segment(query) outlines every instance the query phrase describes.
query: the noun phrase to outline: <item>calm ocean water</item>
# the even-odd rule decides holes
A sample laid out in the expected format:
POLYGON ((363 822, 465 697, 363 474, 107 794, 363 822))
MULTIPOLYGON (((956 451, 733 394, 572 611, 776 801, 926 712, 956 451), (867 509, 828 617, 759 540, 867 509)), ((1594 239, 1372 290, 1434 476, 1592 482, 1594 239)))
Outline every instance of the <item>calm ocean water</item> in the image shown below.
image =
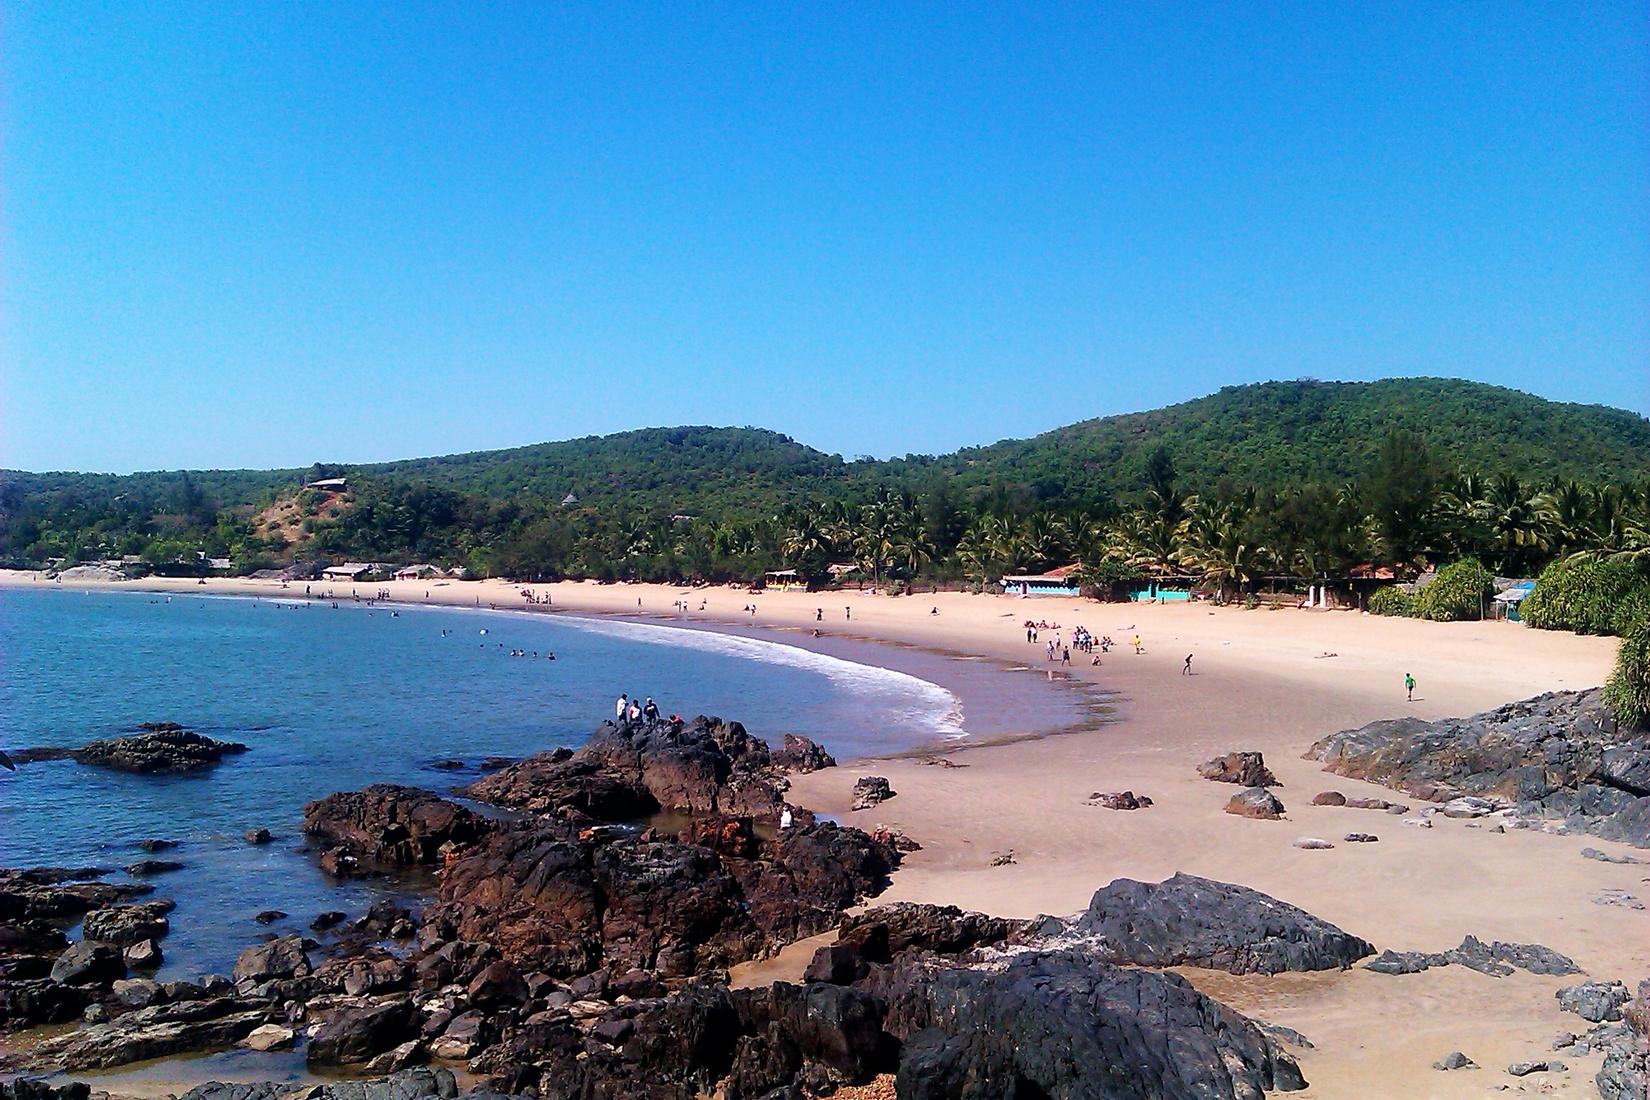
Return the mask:
POLYGON ((58 760, 0 772, 0 865, 125 865, 145 856, 134 843, 151 836, 180 842, 161 857, 186 863, 185 869, 156 877, 157 895, 176 900, 163 977, 227 970, 239 949, 272 931, 304 927, 322 910, 358 913, 377 895, 397 889, 381 882, 336 884, 318 871, 297 830, 306 800, 380 781, 408 783, 444 792, 477 774, 431 769, 435 760, 524 755, 560 745, 577 746, 606 714, 619 690, 653 696, 665 712, 722 714, 777 744, 785 731, 812 735, 845 761, 954 735, 1057 728, 1078 721, 1091 701, 1051 687, 1040 677, 999 672, 984 691, 947 656, 827 640, 816 653, 767 639, 628 622, 458 610, 375 607, 109 592, 0 590, 0 747, 67 746, 133 731, 139 722, 164 720, 252 746, 205 775, 141 778, 58 760), (247 846, 241 834, 260 825, 276 833, 276 844, 247 846), (291 917, 266 929, 250 919, 262 909, 284 909, 291 917), (906 672, 871 667, 852 658, 889 659, 906 672), (511 649, 537 650, 539 657, 510 657, 511 649))

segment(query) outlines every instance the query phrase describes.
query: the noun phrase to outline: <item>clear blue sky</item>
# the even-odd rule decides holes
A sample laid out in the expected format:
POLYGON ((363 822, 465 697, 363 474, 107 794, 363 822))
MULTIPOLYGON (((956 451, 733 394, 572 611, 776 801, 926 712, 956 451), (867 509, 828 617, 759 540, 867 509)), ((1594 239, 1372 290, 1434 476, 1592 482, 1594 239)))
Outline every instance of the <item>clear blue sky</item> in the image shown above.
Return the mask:
POLYGON ((1644 4, 1423 4, 816 5, 10 4, 3 15, 0 466, 108 470, 358 461, 487 448, 649 425, 760 424, 844 455, 937 452, 1270 378, 1444 374, 1491 381, 1554 397, 1650 410, 1650 28, 1644 4))

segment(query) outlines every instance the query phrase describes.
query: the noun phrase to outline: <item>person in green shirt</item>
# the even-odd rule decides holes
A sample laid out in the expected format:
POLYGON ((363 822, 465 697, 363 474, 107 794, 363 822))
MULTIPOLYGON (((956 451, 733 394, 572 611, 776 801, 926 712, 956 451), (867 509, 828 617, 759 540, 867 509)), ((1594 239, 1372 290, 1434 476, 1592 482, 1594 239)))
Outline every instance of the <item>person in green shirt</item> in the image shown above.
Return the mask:
POLYGON ((1406 688, 1406 696, 1409 701, 1413 701, 1413 692, 1416 682, 1412 674, 1406 672, 1404 679, 1404 684, 1406 688))

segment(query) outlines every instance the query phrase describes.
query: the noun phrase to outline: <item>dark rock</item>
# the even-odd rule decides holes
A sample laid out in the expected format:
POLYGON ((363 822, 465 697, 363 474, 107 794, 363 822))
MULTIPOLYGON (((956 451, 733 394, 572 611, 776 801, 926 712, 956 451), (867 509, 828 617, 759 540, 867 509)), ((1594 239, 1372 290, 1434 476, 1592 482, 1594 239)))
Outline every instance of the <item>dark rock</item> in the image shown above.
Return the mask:
POLYGON ((1445 953, 1445 960, 1498 976, 1507 973, 1514 967, 1533 973, 1547 975, 1566 975, 1580 973, 1579 967, 1569 958, 1550 948, 1537 944, 1512 944, 1495 941, 1487 945, 1470 935, 1464 938, 1460 946, 1445 953))
MULTIPOLYGON (((1533 1060, 1513 1063, 1507 1067, 1508 1074, 1517 1077, 1521 1077, 1538 1072, 1546 1072, 1552 1067, 1549 1061, 1533 1060)), ((1562 1063, 1557 1063, 1560 1069, 1564 1068, 1562 1063)))
POLYGON ((878 776, 869 776, 856 780, 851 793, 850 811, 856 811, 867 809, 896 795, 886 778, 878 776))
POLYGON ((151 859, 144 859, 124 867, 126 874, 140 877, 170 872, 183 869, 185 864, 175 861, 151 859))
POLYGON ((837 985, 849 985, 865 977, 869 970, 869 965, 860 951, 851 946, 838 944, 818 947, 804 974, 804 980, 811 983, 820 982, 837 985))
POLYGON ((148 852, 153 853, 169 850, 177 846, 177 842, 165 839, 151 838, 137 841, 135 847, 148 852))
POLYGON ((1589 981, 1560 988, 1555 995, 1562 1010, 1574 1013, 1591 1022, 1615 1021, 1622 1019, 1622 1008, 1632 1000, 1631 995, 1624 983, 1589 981))
POLYGON ((1346 833, 1343 839, 1349 843, 1374 843, 1379 841, 1379 837, 1373 834, 1358 832, 1346 833))
POLYGON ((294 934, 277 938, 266 943, 246 948, 240 954, 232 971, 235 982, 250 981, 258 982, 308 976, 312 969, 300 937, 294 934))
POLYGON ((43 1042, 32 1051, 31 1063, 44 1066, 58 1066, 68 1070, 103 1068, 193 1051, 215 1050, 234 1045, 267 1019, 266 1008, 248 1008, 245 1003, 229 997, 151 1005, 43 1042))
POLYGON ((262 911, 255 915, 253 919, 260 924, 267 925, 285 918, 289 915, 284 911, 271 909, 262 911))
POLYGON ((215 740, 171 724, 160 723, 146 733, 91 742, 70 754, 76 762, 143 774, 187 773, 215 765, 226 755, 246 752, 249 746, 239 743, 215 740))
POLYGON ((1117 967, 1072 950, 1017 954, 999 968, 927 970, 913 964, 888 979, 891 996, 885 1028, 903 1041, 895 1089, 902 1100, 983 1100, 1006 1096, 1074 1100, 1091 1097, 1190 1100, 1215 1097, 1261 1100, 1267 1090, 1304 1088, 1297 1065, 1250 1020, 1204 996, 1178 975, 1117 967))
POLYGON ((1268 787, 1281 785, 1274 775, 1265 765, 1262 753, 1254 751, 1231 752, 1199 765, 1197 770, 1203 778, 1213 781, 1231 783, 1246 787, 1268 787))
POLYGON ((1549 693, 1470 717, 1429 722, 1411 717, 1383 721, 1321 739, 1306 754, 1340 775, 1383 783, 1424 799, 1446 803, 1469 796, 1491 800, 1493 805, 1515 803, 1522 816, 1563 820, 1571 829, 1650 848, 1650 733, 1618 724, 1605 706, 1598 689, 1586 691, 1549 693))
POLYGON ((1231 797, 1225 808, 1226 813, 1257 819, 1277 820, 1286 812, 1283 803, 1268 790, 1262 787, 1250 787, 1231 797))
POLYGON ((1367 964, 1366 969, 1380 973, 1393 975, 1419 973, 1434 966, 1447 965, 1448 960, 1442 953, 1400 952, 1385 950, 1367 964))
POLYGON ((1133 810, 1150 807, 1153 803, 1152 799, 1146 796, 1137 796, 1131 791, 1119 792, 1093 792, 1089 798, 1087 804, 1114 810, 1133 810))
POLYGON ((259 846, 266 845, 272 842, 274 838, 272 833, 267 828, 259 827, 247 831, 244 835, 245 840, 249 845, 259 846))
POLYGON ((67 948, 52 965, 49 979, 60 984, 84 986, 89 985, 104 985, 125 977, 126 971, 120 950, 112 945, 83 939, 67 948))
POLYGON ((96 868, 34 868, 25 870, 0 869, 0 922, 23 920, 62 920, 79 916, 89 911, 153 892, 154 886, 145 883, 113 884, 72 880, 104 874, 103 870, 96 868))
POLYGON ((494 823, 457 804, 422 789, 393 785, 375 785, 360 791, 339 792, 305 805, 303 831, 334 844, 356 862, 333 859, 333 872, 346 872, 379 866, 438 866, 448 853, 480 841, 491 831, 494 823))
POLYGON ((92 911, 84 918, 83 931, 85 938, 120 945, 128 945, 165 936, 169 930, 169 922, 166 915, 174 906, 170 901, 153 902, 112 906, 92 911))
POLYGON ((1332 791, 1323 791, 1313 797, 1311 805, 1322 806, 1345 806, 1348 802, 1346 796, 1340 792, 1332 791))
POLYGON ((157 941, 151 938, 143 940, 125 947, 122 954, 124 961, 130 969, 151 970, 159 967, 163 961, 163 952, 157 941))
POLYGON ((526 982, 519 971, 511 964, 501 960, 488 965, 469 983, 466 992, 471 1004, 484 1010, 493 1010, 521 1005, 529 999, 530 993, 526 982))
POLYGON ((782 747, 771 753, 770 761, 773 767, 783 771, 791 771, 805 774, 815 771, 836 766, 837 761, 812 739, 788 732, 783 738, 782 747))
POLYGON ((150 978, 121 979, 113 983, 111 991, 116 1001, 126 1008, 143 1008, 154 1004, 163 1003, 168 999, 162 986, 150 978))
POLYGON ((1249 888, 1178 873, 1156 885, 1122 878, 1097 891, 1088 908, 1069 927, 1080 936, 1100 936, 1099 953, 1112 961, 1151 966, 1191 965, 1241 974, 1346 968, 1375 951, 1372 945, 1300 909, 1249 888))
POLYGON ((321 932, 327 931, 342 924, 348 919, 347 914, 341 911, 324 911, 316 916, 311 922, 309 927, 314 931, 321 932))
POLYGON ((1477 1064, 1460 1051, 1453 1051, 1432 1065, 1435 1070, 1449 1071, 1467 1068, 1477 1068, 1477 1064))
POLYGON ((321 1026, 309 1040, 306 1053, 307 1062, 313 1066, 341 1065, 363 1063, 416 1037, 410 1004, 402 1001, 347 1007, 337 1012, 321 1026))

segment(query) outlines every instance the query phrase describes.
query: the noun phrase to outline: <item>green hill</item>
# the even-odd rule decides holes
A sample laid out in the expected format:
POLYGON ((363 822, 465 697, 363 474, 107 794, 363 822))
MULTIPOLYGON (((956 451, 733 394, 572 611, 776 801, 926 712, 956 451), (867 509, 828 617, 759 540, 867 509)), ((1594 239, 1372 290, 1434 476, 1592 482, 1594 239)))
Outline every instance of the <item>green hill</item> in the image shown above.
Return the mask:
MULTIPOLYGON (((777 513, 802 504, 840 529, 846 515, 879 495, 915 521, 934 563, 961 552, 964 530, 986 513, 1020 522, 1034 513, 1108 515, 1141 496, 1148 457, 1162 448, 1173 458, 1176 491, 1229 500, 1240 488, 1266 493, 1309 487, 1323 499, 1301 503, 1325 527, 1326 493, 1377 474, 1376 451, 1397 430, 1423 437, 1439 475, 1459 469, 1512 480, 1501 493, 1536 508, 1532 495, 1554 481, 1642 485, 1650 476, 1650 419, 1623 410, 1554 402, 1500 387, 1449 379, 1393 379, 1367 383, 1279 382, 1237 386, 1168 408, 1083 421, 1029 439, 1004 441, 944 455, 849 462, 768 430, 698 426, 648 429, 494 451, 309 470, 160 472, 129 475, 0 472, 0 560, 18 564, 138 555, 155 564, 230 556, 243 568, 305 557, 363 556, 468 561, 480 568, 617 575, 741 575, 784 556, 777 513), (299 491, 306 479, 348 474, 349 493, 319 496, 299 491)), ((1602 523, 1645 498, 1631 490, 1593 507, 1602 523)), ((1081 547, 1034 535, 1052 557, 1081 547)), ((1480 531, 1450 541, 1450 553, 1481 544, 1480 531)), ((817 553, 846 553, 841 536, 820 543, 817 553)), ((1573 521, 1583 503, 1575 490, 1566 506, 1573 521)))
POLYGON ((1039 488, 1038 495, 1099 498, 1141 487, 1146 457, 1161 444, 1171 452, 1183 486, 1194 491, 1215 487, 1223 478, 1260 488, 1278 488, 1304 482, 1343 482, 1366 471, 1381 441, 1395 429, 1424 435, 1434 455, 1450 464, 1490 474, 1507 471, 1531 482, 1556 478, 1586 482, 1634 480, 1650 475, 1650 420, 1625 410, 1550 401, 1510 389, 1461 380, 1418 378, 1366 382, 1274 382, 1228 387, 1206 397, 1159 409, 1083 421, 1031 438, 966 449, 936 461, 962 485, 1014 483, 1039 488))

